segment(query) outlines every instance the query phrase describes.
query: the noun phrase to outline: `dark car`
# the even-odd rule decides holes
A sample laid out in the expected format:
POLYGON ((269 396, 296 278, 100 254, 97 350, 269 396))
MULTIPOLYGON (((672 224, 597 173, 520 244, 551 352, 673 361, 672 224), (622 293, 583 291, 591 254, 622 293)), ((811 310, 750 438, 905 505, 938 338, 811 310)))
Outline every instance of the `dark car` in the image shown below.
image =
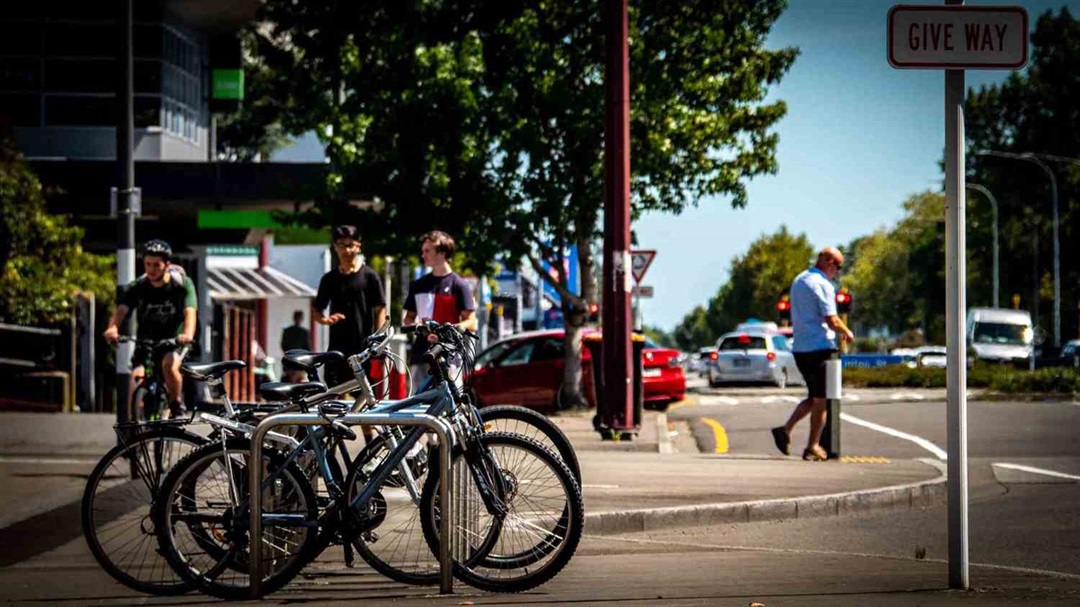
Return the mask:
MULTIPOLYGON (((477 356, 471 387, 479 406, 502 404, 520 405, 540 410, 557 410, 563 408, 560 399, 564 368, 564 332, 560 330, 547 330, 518 334, 496 343, 477 356)), ((643 355, 643 377, 644 399, 647 406, 660 408, 685 397, 686 386, 685 375, 679 363, 677 350, 661 348, 646 339, 643 355)), ((588 348, 582 347, 582 392, 589 406, 595 407, 596 399, 592 367, 592 358, 588 348)), ((599 340, 601 336, 598 330, 585 330, 582 340, 599 340)))

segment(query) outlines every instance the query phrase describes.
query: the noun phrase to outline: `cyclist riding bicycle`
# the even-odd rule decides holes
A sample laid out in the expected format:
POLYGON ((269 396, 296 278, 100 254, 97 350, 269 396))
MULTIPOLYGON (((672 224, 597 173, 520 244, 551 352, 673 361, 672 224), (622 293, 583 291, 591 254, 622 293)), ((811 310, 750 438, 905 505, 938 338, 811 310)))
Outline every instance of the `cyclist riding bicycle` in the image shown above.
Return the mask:
MULTIPOLYGON (((175 418, 184 414, 185 410, 182 400, 182 380, 180 366, 196 330, 197 298, 193 281, 177 266, 171 266, 172 249, 166 241, 154 239, 146 243, 142 249, 145 274, 129 285, 108 324, 104 337, 112 343, 119 339, 118 326, 133 308, 137 313, 138 326, 136 335, 138 339, 158 341, 175 338, 178 347, 164 355, 157 366, 165 380, 169 403, 170 417, 175 418)), ((138 348, 133 355, 130 394, 144 377, 148 351, 138 348)))

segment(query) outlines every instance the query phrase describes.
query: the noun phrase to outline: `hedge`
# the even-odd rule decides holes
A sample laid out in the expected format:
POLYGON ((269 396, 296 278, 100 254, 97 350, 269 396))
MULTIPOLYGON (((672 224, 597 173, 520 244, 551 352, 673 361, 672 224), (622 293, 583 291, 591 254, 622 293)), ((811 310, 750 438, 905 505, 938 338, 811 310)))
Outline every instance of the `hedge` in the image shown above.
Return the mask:
MULTIPOLYGON (((985 388, 1002 393, 1043 393, 1080 394, 1080 368, 1047 368, 1029 371, 998 365, 976 365, 968 370, 967 383, 968 388, 985 388)), ((888 366, 874 368, 849 368, 843 370, 843 380, 845 387, 897 387, 920 388, 946 388, 946 368, 909 368, 905 366, 888 366)))

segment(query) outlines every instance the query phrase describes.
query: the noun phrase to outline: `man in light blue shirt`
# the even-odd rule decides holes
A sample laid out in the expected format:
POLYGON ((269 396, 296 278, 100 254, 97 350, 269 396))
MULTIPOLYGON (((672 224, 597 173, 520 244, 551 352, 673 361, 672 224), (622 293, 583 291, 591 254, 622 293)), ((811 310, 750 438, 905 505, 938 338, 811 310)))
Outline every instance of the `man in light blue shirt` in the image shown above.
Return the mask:
POLYGON ((805 381, 809 396, 798 404, 785 425, 772 429, 773 438, 779 450, 786 455, 790 454, 790 436, 796 424, 804 417, 811 414, 811 428, 807 446, 802 459, 819 461, 827 458, 826 452, 819 444, 827 415, 825 391, 826 362, 836 349, 835 339, 838 332, 846 341, 854 341, 854 336, 837 315, 833 280, 840 274, 844 260, 842 253, 835 247, 826 247, 819 252, 815 265, 797 276, 790 289, 791 309, 794 342, 792 348, 797 366, 805 381))

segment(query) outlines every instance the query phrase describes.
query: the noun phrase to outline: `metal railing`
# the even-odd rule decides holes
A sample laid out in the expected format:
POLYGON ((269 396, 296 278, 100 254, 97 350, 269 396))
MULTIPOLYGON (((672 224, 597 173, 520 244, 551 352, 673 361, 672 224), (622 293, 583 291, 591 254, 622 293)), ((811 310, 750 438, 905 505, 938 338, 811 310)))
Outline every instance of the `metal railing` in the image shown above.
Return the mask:
MULTIPOLYGON (((420 426, 435 434, 439 442, 439 472, 441 481, 439 485, 440 513, 439 535, 440 594, 449 594, 453 592, 453 584, 451 554, 452 484, 450 472, 451 453, 455 438, 451 427, 446 421, 426 413, 350 413, 333 419, 347 425, 420 426)), ((250 509, 250 584, 251 598, 258 599, 262 597, 263 564, 261 556, 262 550, 262 497, 263 467, 261 463, 264 439, 273 428, 284 425, 328 425, 332 422, 318 413, 284 413, 268 416, 259 423, 252 434, 252 443, 249 469, 250 509)))

